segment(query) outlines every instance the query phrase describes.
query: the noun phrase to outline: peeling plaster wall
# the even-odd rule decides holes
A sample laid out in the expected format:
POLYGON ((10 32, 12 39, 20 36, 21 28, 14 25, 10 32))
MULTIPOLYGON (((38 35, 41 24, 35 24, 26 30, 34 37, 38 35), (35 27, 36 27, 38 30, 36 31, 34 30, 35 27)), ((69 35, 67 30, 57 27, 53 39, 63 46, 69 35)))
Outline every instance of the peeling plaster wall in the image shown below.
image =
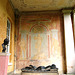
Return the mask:
POLYGON ((16 24, 16 30, 17 28, 16 33, 16 57, 17 55, 16 60, 16 67, 18 70, 22 68, 30 65, 31 64, 35 66, 45 66, 53 64, 57 64, 55 65, 59 68, 59 72, 64 72, 66 71, 65 64, 65 58, 64 43, 64 37, 63 28, 62 17, 60 13, 34 13, 32 14, 28 14, 24 15, 26 14, 21 15, 16 24))
POLYGON ((13 64, 10 66, 8 66, 8 72, 10 72, 14 70, 14 24, 15 18, 14 17, 14 13, 8 1, 9 0, 0 0, 0 52, 2 52, 2 44, 5 38, 6 38, 7 26, 7 19, 9 19, 11 23, 11 33, 10 46, 10 54, 11 52, 10 58, 10 62, 13 64))

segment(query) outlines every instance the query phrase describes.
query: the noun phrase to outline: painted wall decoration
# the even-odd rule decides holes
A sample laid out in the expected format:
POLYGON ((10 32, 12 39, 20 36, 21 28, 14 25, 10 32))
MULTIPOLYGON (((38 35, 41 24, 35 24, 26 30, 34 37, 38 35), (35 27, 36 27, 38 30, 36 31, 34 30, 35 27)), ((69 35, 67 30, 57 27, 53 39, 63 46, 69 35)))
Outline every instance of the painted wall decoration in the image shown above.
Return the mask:
POLYGON ((41 29, 39 28, 43 28, 37 25, 36 27, 35 25, 36 28, 33 27, 32 32, 31 29, 29 33, 25 33, 27 32, 21 30, 21 40, 20 44, 21 48, 20 46, 21 50, 20 55, 20 60, 25 60, 29 58, 34 60, 41 59, 48 59, 46 58, 50 57, 49 51, 50 53, 49 49, 49 45, 48 41, 50 37, 49 38, 50 34, 51 33, 45 33, 42 31, 41 33, 41 29), (39 31, 39 33, 37 32, 39 31), (34 29, 35 29, 35 30, 34 31, 34 29), (35 34, 35 32, 36 32, 36 33, 35 34), (29 53, 28 54, 28 52, 29 52, 29 53), (38 54, 39 54, 39 55, 38 56, 38 54), (40 29, 40 30, 39 30, 39 29, 40 29))
POLYGON ((36 60, 37 58, 37 60, 42 59, 47 59, 48 57, 48 46, 47 48, 48 44, 47 35, 43 34, 34 34, 30 37, 32 38, 31 41, 32 42, 31 45, 31 59, 35 60, 34 59, 36 60))
POLYGON ((62 53, 61 44, 61 30, 60 32, 61 26, 61 18, 60 14, 51 14, 47 13, 49 14, 45 13, 43 14, 37 13, 39 14, 35 14, 21 15, 21 16, 19 20, 19 24, 17 28, 18 29, 17 32, 17 52, 16 50, 17 54, 17 69, 21 69, 23 67, 31 64, 36 66, 40 65, 38 66, 42 65, 40 66, 45 65, 43 66, 49 65, 53 63, 57 64, 57 65, 61 70, 62 68, 62 58, 61 51, 62 53))

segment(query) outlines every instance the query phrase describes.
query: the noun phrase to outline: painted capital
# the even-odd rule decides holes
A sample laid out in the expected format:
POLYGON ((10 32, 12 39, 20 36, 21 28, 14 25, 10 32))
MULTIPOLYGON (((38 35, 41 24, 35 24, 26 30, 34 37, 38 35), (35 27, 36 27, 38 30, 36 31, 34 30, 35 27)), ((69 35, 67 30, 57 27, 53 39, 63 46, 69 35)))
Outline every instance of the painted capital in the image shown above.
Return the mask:
POLYGON ((64 14, 70 14, 72 11, 73 10, 67 9, 63 9, 62 12, 64 14))
POLYGON ((73 13, 75 14, 75 9, 74 7, 73 13))

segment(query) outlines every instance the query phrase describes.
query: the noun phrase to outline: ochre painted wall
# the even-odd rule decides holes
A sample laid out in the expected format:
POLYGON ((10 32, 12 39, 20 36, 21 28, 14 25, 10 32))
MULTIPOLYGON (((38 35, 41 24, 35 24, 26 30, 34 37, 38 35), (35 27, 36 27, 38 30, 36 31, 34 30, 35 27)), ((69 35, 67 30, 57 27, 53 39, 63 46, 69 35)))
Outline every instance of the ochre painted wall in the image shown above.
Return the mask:
POLYGON ((11 7, 9 2, 7 1, 9 0, 0 0, 0 53, 2 50, 2 44, 5 38, 6 38, 7 26, 7 19, 9 19, 11 23, 11 33, 10 46, 10 52, 11 54, 10 59, 10 63, 12 63, 12 65, 8 66, 8 72, 10 72, 14 70, 14 26, 15 22, 14 24, 15 20, 14 13, 11 7))
POLYGON ((57 64, 55 65, 59 68, 59 72, 65 72, 65 56, 63 55, 65 55, 64 51, 65 53, 64 48, 64 37, 63 39, 64 35, 63 30, 62 15, 59 13, 49 13, 51 12, 47 13, 48 12, 44 13, 40 13, 41 12, 37 13, 27 14, 22 14, 19 19, 16 26, 16 53, 17 56, 16 61, 17 59, 16 64, 17 62, 16 67, 18 70, 26 66, 29 66, 31 64, 35 66, 45 66, 53 64, 57 64))

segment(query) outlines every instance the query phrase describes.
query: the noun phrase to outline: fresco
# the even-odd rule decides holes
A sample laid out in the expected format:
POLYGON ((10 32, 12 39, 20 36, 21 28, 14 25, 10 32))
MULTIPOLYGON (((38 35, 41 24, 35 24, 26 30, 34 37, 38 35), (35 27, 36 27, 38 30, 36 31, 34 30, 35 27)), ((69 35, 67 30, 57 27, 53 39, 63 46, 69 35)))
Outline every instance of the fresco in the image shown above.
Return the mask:
POLYGON ((19 22, 18 29, 17 40, 18 38, 17 43, 18 41, 17 46, 17 69, 21 69, 22 67, 27 66, 31 64, 37 66, 41 66, 39 65, 44 66, 49 65, 53 63, 56 63, 59 68, 60 68, 60 65, 62 69, 62 58, 61 51, 62 53, 61 44, 61 30, 60 32, 61 24, 60 26, 61 19, 60 14, 40 14, 40 13, 38 14, 34 15, 36 14, 30 15, 32 14, 26 15, 21 15, 19 22))
POLYGON ((21 36, 21 42, 20 46, 21 46, 20 59, 26 59, 26 44, 25 39, 26 41, 26 37, 23 33, 21 36))
POLYGON ((48 35, 42 34, 34 34, 31 36, 32 40, 31 42, 32 42, 31 48, 31 52, 32 56, 31 54, 31 59, 35 60, 34 59, 36 60, 37 58, 37 60, 42 59, 47 59, 48 55, 48 46, 47 48, 48 44, 47 41, 48 43, 47 36, 48 35))
POLYGON ((52 52, 51 53, 53 56, 58 55, 59 56, 60 51, 59 53, 60 49, 58 38, 58 30, 54 29, 52 31, 51 29, 52 35, 52 46, 51 44, 52 48, 52 52))
MULTIPOLYGON (((37 59, 47 59, 48 58, 48 55, 49 53, 48 53, 48 35, 50 35, 50 34, 40 33, 40 30, 38 34, 36 29, 36 34, 34 30, 32 30, 32 32, 29 33, 28 35, 26 32, 23 31, 21 31, 21 42, 20 42, 20 45, 21 47, 20 48, 21 48, 21 52, 20 52, 20 60, 22 60, 22 59, 24 60, 28 58, 32 59, 32 60, 37 60, 37 59), (27 53, 29 54, 27 55, 27 53), (40 54, 38 55, 38 54, 40 54), (33 31, 34 31, 34 32, 33 31), (29 52, 29 53, 28 52, 29 52)), ((38 29, 38 27, 37 28, 38 29)), ((35 29, 35 28, 34 29, 35 29)))

